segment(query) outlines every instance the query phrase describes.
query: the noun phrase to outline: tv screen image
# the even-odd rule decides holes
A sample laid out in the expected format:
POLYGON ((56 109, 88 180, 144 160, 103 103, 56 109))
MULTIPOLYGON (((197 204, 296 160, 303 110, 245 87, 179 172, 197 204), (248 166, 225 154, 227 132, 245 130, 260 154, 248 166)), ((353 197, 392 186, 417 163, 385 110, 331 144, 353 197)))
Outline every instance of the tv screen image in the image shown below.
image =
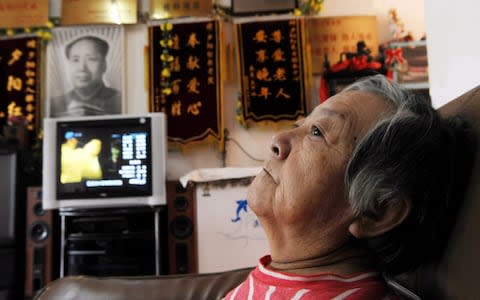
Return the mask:
POLYGON ((165 115, 160 112, 142 115, 102 116, 70 118, 48 118, 44 120, 44 146, 43 187, 44 191, 42 200, 45 209, 84 207, 121 206, 140 205, 162 205, 166 203, 165 196, 165 169, 166 135, 165 115))

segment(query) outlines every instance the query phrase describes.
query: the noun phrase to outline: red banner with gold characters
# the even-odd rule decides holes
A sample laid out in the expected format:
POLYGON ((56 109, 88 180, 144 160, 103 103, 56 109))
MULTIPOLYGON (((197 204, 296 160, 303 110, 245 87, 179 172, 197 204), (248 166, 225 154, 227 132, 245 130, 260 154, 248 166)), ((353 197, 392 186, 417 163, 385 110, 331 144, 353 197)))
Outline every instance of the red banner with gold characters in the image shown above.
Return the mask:
POLYGON ((294 120, 306 114, 306 83, 304 53, 303 21, 299 18, 294 19, 259 21, 240 23, 236 25, 239 49, 239 69, 241 70, 242 102, 243 117, 246 122, 250 120, 255 122, 268 120, 273 121, 294 120))
POLYGON ((7 125, 25 126, 33 139, 37 126, 37 119, 39 115, 39 100, 40 92, 38 88, 40 79, 39 72, 40 40, 36 37, 23 37, 0 40, 0 127, 7 125))
POLYGON ((165 24, 150 27, 150 102, 149 109, 153 112, 165 112, 168 117, 168 141, 183 144, 198 141, 206 141, 210 140, 223 141, 223 131, 222 106, 221 97, 222 87, 220 75, 221 71, 219 39, 220 25, 216 19, 191 23, 165 24))

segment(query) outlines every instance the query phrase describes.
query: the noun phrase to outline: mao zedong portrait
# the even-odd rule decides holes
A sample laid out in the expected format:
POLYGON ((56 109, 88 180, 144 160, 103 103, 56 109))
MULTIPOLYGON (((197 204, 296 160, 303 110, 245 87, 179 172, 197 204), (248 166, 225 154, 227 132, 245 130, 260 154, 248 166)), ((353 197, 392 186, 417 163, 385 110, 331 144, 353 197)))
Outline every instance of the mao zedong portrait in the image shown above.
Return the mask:
POLYGON ((68 62, 66 70, 73 87, 68 93, 51 99, 50 113, 51 117, 74 116, 93 115, 116 114, 121 113, 121 93, 117 90, 106 86, 103 79, 107 66, 106 57, 109 50, 109 45, 105 40, 92 36, 83 36, 67 44, 65 48, 65 53, 68 62))

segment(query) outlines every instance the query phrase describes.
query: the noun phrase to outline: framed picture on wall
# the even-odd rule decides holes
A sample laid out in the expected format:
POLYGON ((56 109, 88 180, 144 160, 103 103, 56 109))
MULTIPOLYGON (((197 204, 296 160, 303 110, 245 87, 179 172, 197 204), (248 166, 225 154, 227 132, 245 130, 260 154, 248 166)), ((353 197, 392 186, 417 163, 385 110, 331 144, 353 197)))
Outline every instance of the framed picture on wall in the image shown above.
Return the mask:
POLYGON ((394 80, 403 86, 410 89, 428 89, 429 85, 428 60, 427 53, 427 45, 425 40, 420 41, 391 43, 390 46, 395 51, 400 51, 402 59, 400 63, 395 67, 393 77, 394 80))
POLYGON ((53 38, 47 47, 47 78, 46 117, 54 117, 98 115, 118 114, 123 113, 125 105, 124 78, 124 34, 123 27, 115 25, 105 25, 103 26, 83 26, 61 27, 53 28, 53 38))
POLYGON ((325 101, 326 99, 339 93, 348 86, 363 77, 370 76, 378 74, 383 74, 382 72, 378 72, 374 70, 364 70, 357 72, 343 72, 338 74, 330 72, 325 72, 322 79, 321 84, 322 85, 321 90, 321 102, 325 101))
POLYGON ((245 0, 214 0, 214 5, 228 14, 233 15, 241 16, 242 15, 257 15, 261 14, 282 13, 287 13, 293 11, 298 5, 298 0, 291 0, 275 1, 269 0, 265 1, 245 0))
POLYGON ((328 88, 329 96, 332 96, 339 93, 345 88, 352 83, 358 78, 354 77, 346 77, 344 78, 333 78, 328 80, 328 88))

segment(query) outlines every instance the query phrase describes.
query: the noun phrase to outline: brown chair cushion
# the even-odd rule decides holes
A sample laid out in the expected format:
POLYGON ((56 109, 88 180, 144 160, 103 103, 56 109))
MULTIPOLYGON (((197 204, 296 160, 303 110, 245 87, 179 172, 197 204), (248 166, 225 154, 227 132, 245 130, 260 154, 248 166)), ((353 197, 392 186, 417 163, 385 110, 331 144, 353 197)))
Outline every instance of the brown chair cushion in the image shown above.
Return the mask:
MULTIPOLYGON (((478 234, 480 227, 480 157, 479 153, 480 147, 477 146, 472 172, 466 192, 466 196, 463 205, 456 223, 456 227, 454 231, 445 256, 441 266, 445 272, 440 274, 440 286, 444 287, 448 299, 479 299, 478 286, 477 286, 480 275, 480 240, 478 234)), ((480 85, 438 109, 442 115, 447 116, 457 115, 463 117, 472 125, 476 136, 477 144, 480 142, 480 85)))
POLYGON ((174 299, 183 300, 188 299, 209 300, 220 299, 230 291, 246 279, 252 267, 224 272, 204 274, 172 275, 141 277, 129 277, 101 278, 85 276, 70 276, 59 279, 51 283, 36 295, 35 300, 109 300, 130 300, 134 299, 151 300, 176 300, 174 299))

